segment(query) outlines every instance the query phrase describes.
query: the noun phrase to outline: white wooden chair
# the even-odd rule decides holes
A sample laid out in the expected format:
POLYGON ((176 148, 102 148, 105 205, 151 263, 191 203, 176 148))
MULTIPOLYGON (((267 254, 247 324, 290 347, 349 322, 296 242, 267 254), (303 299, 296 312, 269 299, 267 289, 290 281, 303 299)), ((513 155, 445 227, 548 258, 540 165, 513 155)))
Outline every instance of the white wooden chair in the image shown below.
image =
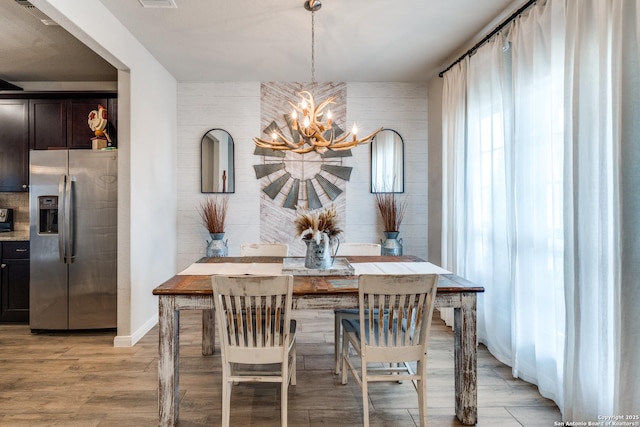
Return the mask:
POLYGON ((296 360, 295 339, 296 321, 289 318, 292 308, 293 275, 275 276, 214 276, 212 282, 216 317, 221 344, 222 374, 222 426, 228 427, 230 420, 230 405, 232 386, 235 382, 281 382, 281 426, 287 426, 288 386, 296 384, 296 360))
POLYGON ((284 257, 288 256, 288 244, 284 243, 249 243, 245 244, 241 244, 240 251, 241 249, 241 256, 280 256, 284 257))
POLYGON ((381 256, 381 244, 375 243, 343 243, 341 242, 339 247, 337 256, 381 256))
POLYGON ((368 381, 386 381, 413 380, 418 396, 420 426, 427 426, 427 411, 426 354, 437 286, 437 275, 415 274, 417 275, 360 275, 359 280, 359 320, 343 319, 344 343, 342 350, 342 384, 347 384, 347 369, 349 369, 362 389, 364 427, 369 427, 368 381), (360 374, 350 359, 349 352, 350 345, 360 359, 360 374), (417 370, 413 371, 410 362, 417 362, 417 370))
MULTIPOLYGON (((335 374, 340 374, 341 363, 340 356, 342 349, 342 320, 346 318, 354 319, 358 318, 358 309, 336 309, 334 312, 334 367, 335 374)), ((341 243, 338 249, 338 256, 377 256, 381 255, 381 244, 373 243, 341 243)))

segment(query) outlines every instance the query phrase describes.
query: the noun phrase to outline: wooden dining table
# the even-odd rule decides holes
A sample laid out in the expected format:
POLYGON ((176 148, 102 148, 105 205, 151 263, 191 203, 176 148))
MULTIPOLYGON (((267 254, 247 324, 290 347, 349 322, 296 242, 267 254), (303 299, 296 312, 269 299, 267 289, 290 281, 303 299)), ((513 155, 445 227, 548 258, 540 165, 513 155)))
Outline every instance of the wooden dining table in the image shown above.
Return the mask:
MULTIPOLYGON (((202 354, 206 356, 214 354, 215 336, 214 308, 211 278, 207 275, 177 274, 154 289, 153 294, 159 297, 159 311, 158 406, 160 426, 175 426, 179 417, 179 311, 184 310, 202 310, 202 354)), ((435 306, 439 308, 454 308, 454 364, 455 386, 455 414, 463 425, 473 425, 477 423, 477 342, 476 309, 478 293, 484 292, 484 288, 453 274, 439 274, 435 306)), ((293 309, 330 309, 358 307, 358 276, 354 275, 294 275, 293 309)), ((425 262, 420 258, 412 256, 345 256, 349 263, 394 263, 425 262)), ((202 258, 196 263, 232 263, 236 264, 271 263, 282 263, 283 257, 224 257, 220 258, 202 258)))

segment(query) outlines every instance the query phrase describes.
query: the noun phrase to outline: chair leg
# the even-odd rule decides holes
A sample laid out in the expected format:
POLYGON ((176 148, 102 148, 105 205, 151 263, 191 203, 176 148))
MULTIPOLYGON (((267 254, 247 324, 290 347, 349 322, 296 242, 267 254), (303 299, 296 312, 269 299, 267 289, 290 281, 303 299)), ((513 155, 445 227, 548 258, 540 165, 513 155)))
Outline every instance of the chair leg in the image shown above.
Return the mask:
POLYGON ((334 365, 335 363, 334 372, 336 375, 340 374, 342 346, 343 345, 342 338, 342 326, 341 321, 342 317, 339 313, 335 313, 334 316, 334 365))
POLYGON ((368 382, 367 378, 366 367, 363 360, 362 372, 361 377, 361 383, 363 406, 363 423, 364 427, 369 427, 369 412, 368 389, 368 382))
POLYGON ((229 382, 226 377, 223 378, 222 391, 222 427, 230 427, 230 402, 232 387, 232 382, 229 382))
POLYGON ((287 379, 283 377, 281 385, 281 427, 287 427, 288 417, 288 383, 287 379))
POLYGON ((427 394, 426 363, 422 363, 418 360, 418 368, 417 370, 420 374, 421 379, 417 381, 418 403, 419 407, 420 427, 427 427, 427 414, 428 410, 427 403, 427 394))
POLYGON ((341 365, 342 365, 341 372, 341 384, 346 385, 347 383, 347 358, 349 347, 349 341, 344 342, 344 340, 342 344, 341 365))
POLYGON ((291 365, 290 384, 295 386, 296 385, 297 369, 296 365, 297 359, 297 355, 295 345, 292 349, 291 354, 292 360, 291 365))

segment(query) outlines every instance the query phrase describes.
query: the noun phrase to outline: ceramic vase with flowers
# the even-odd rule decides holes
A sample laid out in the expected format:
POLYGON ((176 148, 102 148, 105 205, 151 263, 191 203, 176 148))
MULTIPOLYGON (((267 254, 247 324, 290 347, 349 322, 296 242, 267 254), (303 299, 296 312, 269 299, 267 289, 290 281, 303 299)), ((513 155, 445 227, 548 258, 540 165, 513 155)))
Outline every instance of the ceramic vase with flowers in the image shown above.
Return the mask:
POLYGON ((338 250, 340 242, 338 236, 342 231, 337 224, 337 213, 334 206, 325 209, 312 211, 305 210, 301 212, 295 221, 295 225, 297 236, 301 236, 307 247, 305 259, 305 267, 312 269, 327 269, 331 268, 338 250))
POLYGON ((224 241, 226 215, 228 208, 228 197, 224 196, 222 197, 209 197, 201 203, 199 212, 203 222, 203 224, 210 234, 211 240, 207 240, 206 257, 223 257, 228 255, 228 240, 224 241))
POLYGON ((403 251, 402 242, 402 238, 398 239, 399 229, 403 219, 406 208, 406 199, 400 200, 395 193, 375 193, 376 204, 383 220, 385 240, 381 240, 381 255, 397 256, 401 256, 403 251))

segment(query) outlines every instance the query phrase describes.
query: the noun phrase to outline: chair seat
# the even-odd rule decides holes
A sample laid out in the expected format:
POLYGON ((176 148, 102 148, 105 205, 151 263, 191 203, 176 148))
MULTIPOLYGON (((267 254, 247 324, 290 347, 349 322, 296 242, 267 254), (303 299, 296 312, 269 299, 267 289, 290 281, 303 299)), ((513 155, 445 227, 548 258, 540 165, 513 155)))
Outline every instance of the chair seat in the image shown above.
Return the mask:
POLYGON ((335 308, 334 313, 347 314, 352 314, 356 315, 359 313, 359 309, 355 308, 351 309, 336 309, 335 308))
POLYGON ((340 355, 342 351, 343 340, 342 321, 348 318, 358 320, 359 318, 359 309, 355 308, 350 309, 335 309, 334 312, 335 323, 334 328, 334 373, 338 375, 341 371, 340 355))
MULTIPOLYGON (((343 319, 342 323, 345 333, 351 333, 355 334, 358 340, 362 339, 360 335, 360 321, 353 319, 343 319)), ((389 334, 389 330, 388 319, 388 315, 385 314, 383 321, 383 331, 385 331, 384 337, 394 336, 397 331, 397 325, 394 324, 393 329, 393 334, 389 334)), ((379 336, 378 332, 380 323, 376 320, 374 323, 374 335, 379 336)), ((365 322, 365 334, 369 337, 369 324, 365 322)), ((402 320, 402 331, 406 331, 406 320, 402 320)), ((364 341, 369 345, 369 340, 367 339, 364 341)))

